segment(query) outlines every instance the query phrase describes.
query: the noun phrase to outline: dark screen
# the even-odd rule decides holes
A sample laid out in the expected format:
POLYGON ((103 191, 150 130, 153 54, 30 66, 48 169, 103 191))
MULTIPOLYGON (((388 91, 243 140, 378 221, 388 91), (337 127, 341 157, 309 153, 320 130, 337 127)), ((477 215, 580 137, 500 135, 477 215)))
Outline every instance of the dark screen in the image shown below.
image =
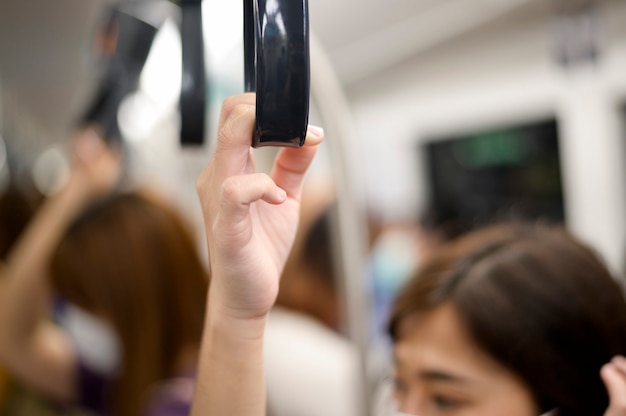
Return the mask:
POLYGON ((565 220, 559 153, 558 128, 555 120, 484 131, 433 141, 423 145, 421 149, 425 154, 432 212, 436 223, 441 224, 452 222, 459 228, 468 230, 491 222, 515 219, 541 219, 553 222, 561 222, 565 220))

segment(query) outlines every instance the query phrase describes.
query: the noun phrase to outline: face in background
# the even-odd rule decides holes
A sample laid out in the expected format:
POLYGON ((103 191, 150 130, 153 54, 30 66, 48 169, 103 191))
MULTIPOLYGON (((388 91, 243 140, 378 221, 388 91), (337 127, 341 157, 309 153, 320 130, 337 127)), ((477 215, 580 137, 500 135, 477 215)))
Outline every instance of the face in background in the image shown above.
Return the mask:
POLYGON ((600 369, 614 357, 626 351, 626 303, 621 288, 594 251, 576 240, 563 228, 538 224, 515 223, 497 225, 474 232, 441 248, 438 253, 420 268, 397 297, 389 321, 389 332, 397 347, 400 400, 404 411, 422 416, 441 415, 493 415, 534 416, 557 409, 561 416, 584 416, 605 414, 609 401, 607 390, 600 377, 600 369), (449 377, 432 377, 431 367, 468 378, 468 383, 452 383, 449 377), (459 396, 456 401, 444 396, 443 388, 459 396))
POLYGON ((400 411, 407 414, 419 416, 436 416, 443 415, 466 416, 537 416, 539 412, 529 390, 517 376, 499 364, 478 348, 468 335, 459 318, 453 304, 447 302, 430 311, 407 319, 401 324, 394 350, 395 360, 395 397, 400 411))

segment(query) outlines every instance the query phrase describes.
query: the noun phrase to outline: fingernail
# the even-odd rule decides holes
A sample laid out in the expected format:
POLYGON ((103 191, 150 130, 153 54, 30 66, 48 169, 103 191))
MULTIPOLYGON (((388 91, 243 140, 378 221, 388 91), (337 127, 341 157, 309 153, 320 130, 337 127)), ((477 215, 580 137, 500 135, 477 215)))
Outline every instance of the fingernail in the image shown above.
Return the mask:
POLYGON ((308 132, 313 136, 316 138, 321 139, 324 137, 324 132, 323 128, 316 126, 312 125, 308 125, 308 132))
POLYGON ((280 200, 285 200, 287 196, 287 195, 286 191, 281 188, 279 188, 278 191, 278 195, 280 200))

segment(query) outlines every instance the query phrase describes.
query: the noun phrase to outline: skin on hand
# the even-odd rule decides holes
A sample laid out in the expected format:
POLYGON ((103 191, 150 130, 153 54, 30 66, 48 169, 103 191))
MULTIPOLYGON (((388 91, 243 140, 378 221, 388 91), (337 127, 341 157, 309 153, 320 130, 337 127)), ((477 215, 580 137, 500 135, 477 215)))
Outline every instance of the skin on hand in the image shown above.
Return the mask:
POLYGON ((268 175, 255 173, 254 157, 251 148, 255 116, 255 94, 244 94, 227 99, 222 106, 216 148, 207 166, 198 179, 197 188, 203 212, 208 244, 211 270, 211 281, 199 368, 192 412, 193 416, 210 414, 248 416, 264 416, 266 408, 263 363, 263 336, 265 328, 265 318, 277 297, 279 278, 295 238, 300 208, 302 181, 323 137, 321 129, 309 128, 304 148, 282 148, 277 155, 272 173, 268 175))
POLYGON ((626 359, 621 356, 617 356, 609 363, 603 366, 600 373, 601 377, 604 382, 609 394, 610 402, 609 407, 604 416, 626 416, 626 359))
POLYGON ((224 308, 225 312, 237 318, 255 318, 263 316, 269 311, 277 297, 279 277, 294 240, 299 215, 302 181, 323 136, 320 129, 310 128, 303 148, 282 148, 277 155, 271 175, 255 173, 255 165, 251 145, 255 116, 255 94, 244 94, 227 99, 223 104, 216 148, 207 167, 198 178, 197 187, 204 215, 213 278, 209 306, 224 308))
POLYGON ((77 132, 72 140, 71 155, 71 173, 69 185, 79 187, 85 191, 90 198, 111 191, 119 181, 122 172, 121 153, 118 148, 110 146, 104 141, 98 128, 93 126, 86 126, 77 132))

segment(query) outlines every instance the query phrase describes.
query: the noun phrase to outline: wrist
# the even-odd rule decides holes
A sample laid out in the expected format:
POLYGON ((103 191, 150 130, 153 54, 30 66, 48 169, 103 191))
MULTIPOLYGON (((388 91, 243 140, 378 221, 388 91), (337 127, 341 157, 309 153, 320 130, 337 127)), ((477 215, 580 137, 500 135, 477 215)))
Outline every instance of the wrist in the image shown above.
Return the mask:
POLYGON ((72 172, 66 185, 63 191, 67 194, 72 196, 73 198, 86 201, 92 197, 93 192, 93 188, 88 177, 81 172, 72 172))
POLYGON ((80 210, 99 198, 105 196, 113 190, 111 189, 108 190, 100 189, 94 184, 92 179, 88 175, 81 172, 73 172, 70 177, 66 185, 59 195, 61 199, 65 199, 68 204, 80 210))
POLYGON ((88 183, 82 178, 73 174, 59 193, 51 197, 42 211, 41 218, 55 218, 55 223, 63 227, 66 223, 70 222, 94 199, 94 195, 91 191, 88 183))
POLYGON ((242 314, 240 311, 234 310, 221 302, 216 296, 209 295, 209 299, 207 308, 207 329, 209 332, 230 338, 245 341, 256 341, 263 339, 268 313, 254 316, 242 314))

